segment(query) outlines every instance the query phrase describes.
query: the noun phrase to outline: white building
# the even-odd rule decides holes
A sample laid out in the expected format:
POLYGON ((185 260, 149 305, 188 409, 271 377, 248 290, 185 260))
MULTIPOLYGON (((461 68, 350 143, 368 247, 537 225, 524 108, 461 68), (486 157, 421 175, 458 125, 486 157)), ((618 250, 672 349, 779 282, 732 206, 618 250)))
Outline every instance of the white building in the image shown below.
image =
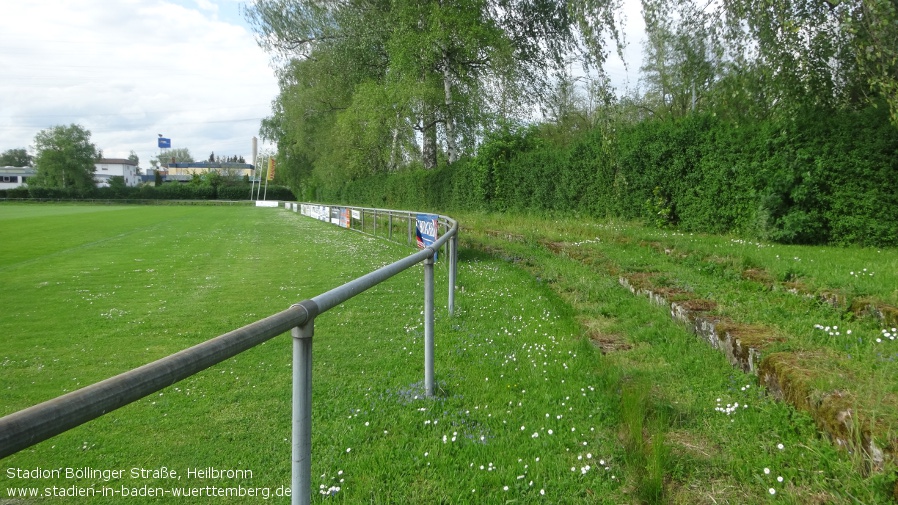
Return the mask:
POLYGON ((110 178, 114 176, 119 176, 124 178, 125 185, 131 187, 137 186, 140 180, 138 173, 138 168, 136 163, 127 159, 103 158, 95 162, 95 167, 94 178, 98 187, 108 187, 110 178))
POLYGON ((0 189, 10 189, 26 185, 27 179, 35 175, 37 170, 27 167, 15 167, 5 166, 0 168, 0 189))

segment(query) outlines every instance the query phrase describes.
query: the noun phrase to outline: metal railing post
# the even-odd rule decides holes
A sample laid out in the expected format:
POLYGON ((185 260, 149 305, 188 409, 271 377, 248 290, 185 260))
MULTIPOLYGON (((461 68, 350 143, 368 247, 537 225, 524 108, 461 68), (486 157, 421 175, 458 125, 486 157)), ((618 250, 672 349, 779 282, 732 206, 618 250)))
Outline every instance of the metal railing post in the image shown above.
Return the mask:
POLYGON ((312 392, 312 339, 314 331, 314 318, 302 326, 293 328, 291 332, 293 340, 292 445, 292 466, 291 505, 309 505, 311 497, 311 426, 312 392))
POLYGON ((410 246, 413 242, 412 231, 412 215, 410 212, 407 216, 408 226, 408 237, 407 242, 410 246))
POLYGON ((424 299, 425 305, 424 309, 425 361, 425 395, 432 398, 434 391, 434 280, 434 261, 432 255, 424 260, 424 299))
POLYGON ((449 277, 448 310, 451 318, 454 314, 455 290, 457 270, 457 235, 453 235, 450 239, 448 243, 449 252, 447 256, 447 260, 449 264, 449 277))
POLYGON ((372 235, 376 237, 377 227, 377 209, 373 209, 373 231, 372 235))
POLYGON ((389 213, 389 230, 388 239, 392 241, 393 221, 393 213, 391 210, 389 213))

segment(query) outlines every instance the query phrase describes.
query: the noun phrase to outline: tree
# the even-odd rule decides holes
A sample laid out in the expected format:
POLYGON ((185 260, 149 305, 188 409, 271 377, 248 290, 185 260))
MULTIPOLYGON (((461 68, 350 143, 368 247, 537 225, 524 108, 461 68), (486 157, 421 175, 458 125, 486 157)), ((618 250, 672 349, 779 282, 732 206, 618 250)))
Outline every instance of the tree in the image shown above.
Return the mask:
POLYGON ((898 3, 893 1, 851 2, 855 4, 843 14, 845 21, 855 35, 855 54, 859 70, 864 76, 872 90, 884 97, 890 108, 891 122, 898 127, 898 3))
POLYGON ((139 157, 134 150, 131 150, 129 155, 128 155, 127 159, 135 164, 135 166, 139 166, 139 157))
POLYGON ((714 32, 717 12, 710 11, 707 4, 701 9, 693 3, 680 0, 642 0, 643 16, 646 26, 646 39, 644 47, 644 62, 641 68, 643 75, 641 82, 645 90, 641 105, 656 116, 682 116, 698 107, 719 76, 722 47, 715 39, 714 32))
POLYGON ((16 149, 9 149, 0 154, 0 166, 25 167, 30 167, 32 164, 32 156, 30 156, 25 148, 20 148, 16 149))
POLYGON ((188 148, 172 148, 174 149, 169 149, 165 152, 158 154, 155 159, 155 163, 151 162, 154 165, 165 166, 173 161, 177 163, 190 163, 195 161, 190 153, 188 148))
POLYGON ((601 64, 605 57, 604 38, 618 39, 613 19, 616 0, 351 0, 344 2, 321 2, 314 0, 258 0, 244 11, 255 31, 260 45, 282 63, 281 92, 272 117, 263 124, 262 135, 275 140, 281 150, 294 150, 287 160, 305 160, 315 166, 312 173, 354 177, 367 172, 389 170, 420 160, 427 169, 436 166, 439 141, 445 148, 446 159, 451 165, 463 152, 471 152, 485 131, 500 116, 526 116, 551 87, 554 75, 573 56, 588 64, 601 64))
POLYGON ((36 135, 34 147, 35 151, 34 163, 37 169, 36 175, 29 181, 29 185, 52 188, 71 188, 77 190, 83 190, 95 187, 95 182, 93 178, 98 151, 95 145, 90 142, 91 133, 80 125, 72 124, 67 126, 58 125, 41 131, 36 135))

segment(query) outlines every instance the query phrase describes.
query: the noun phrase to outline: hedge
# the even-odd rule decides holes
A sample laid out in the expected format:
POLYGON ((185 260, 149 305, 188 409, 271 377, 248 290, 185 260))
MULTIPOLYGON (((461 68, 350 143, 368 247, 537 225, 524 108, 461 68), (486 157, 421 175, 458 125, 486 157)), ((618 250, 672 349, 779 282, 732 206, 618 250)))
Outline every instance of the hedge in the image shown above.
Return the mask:
POLYGON ((698 232, 733 233, 787 243, 898 246, 898 130, 889 123, 887 107, 871 107, 860 110, 807 109, 792 117, 749 122, 724 121, 711 114, 696 114, 675 120, 655 120, 588 131, 565 147, 552 143, 535 127, 505 128, 485 137, 476 155, 435 171, 413 170, 371 176, 346 183, 339 190, 317 194, 322 200, 350 204, 412 208, 475 210, 573 214, 643 220, 654 225, 698 232))

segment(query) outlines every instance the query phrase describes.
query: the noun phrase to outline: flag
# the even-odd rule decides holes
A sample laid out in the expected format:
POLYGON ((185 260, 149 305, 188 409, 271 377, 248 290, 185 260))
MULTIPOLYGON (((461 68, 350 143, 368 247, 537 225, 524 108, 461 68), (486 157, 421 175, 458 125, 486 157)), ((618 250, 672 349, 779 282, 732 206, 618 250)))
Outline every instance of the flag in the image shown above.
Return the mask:
POLYGON ((270 181, 274 180, 275 172, 275 159, 273 158, 269 158, 268 169, 268 178, 266 178, 270 181))

